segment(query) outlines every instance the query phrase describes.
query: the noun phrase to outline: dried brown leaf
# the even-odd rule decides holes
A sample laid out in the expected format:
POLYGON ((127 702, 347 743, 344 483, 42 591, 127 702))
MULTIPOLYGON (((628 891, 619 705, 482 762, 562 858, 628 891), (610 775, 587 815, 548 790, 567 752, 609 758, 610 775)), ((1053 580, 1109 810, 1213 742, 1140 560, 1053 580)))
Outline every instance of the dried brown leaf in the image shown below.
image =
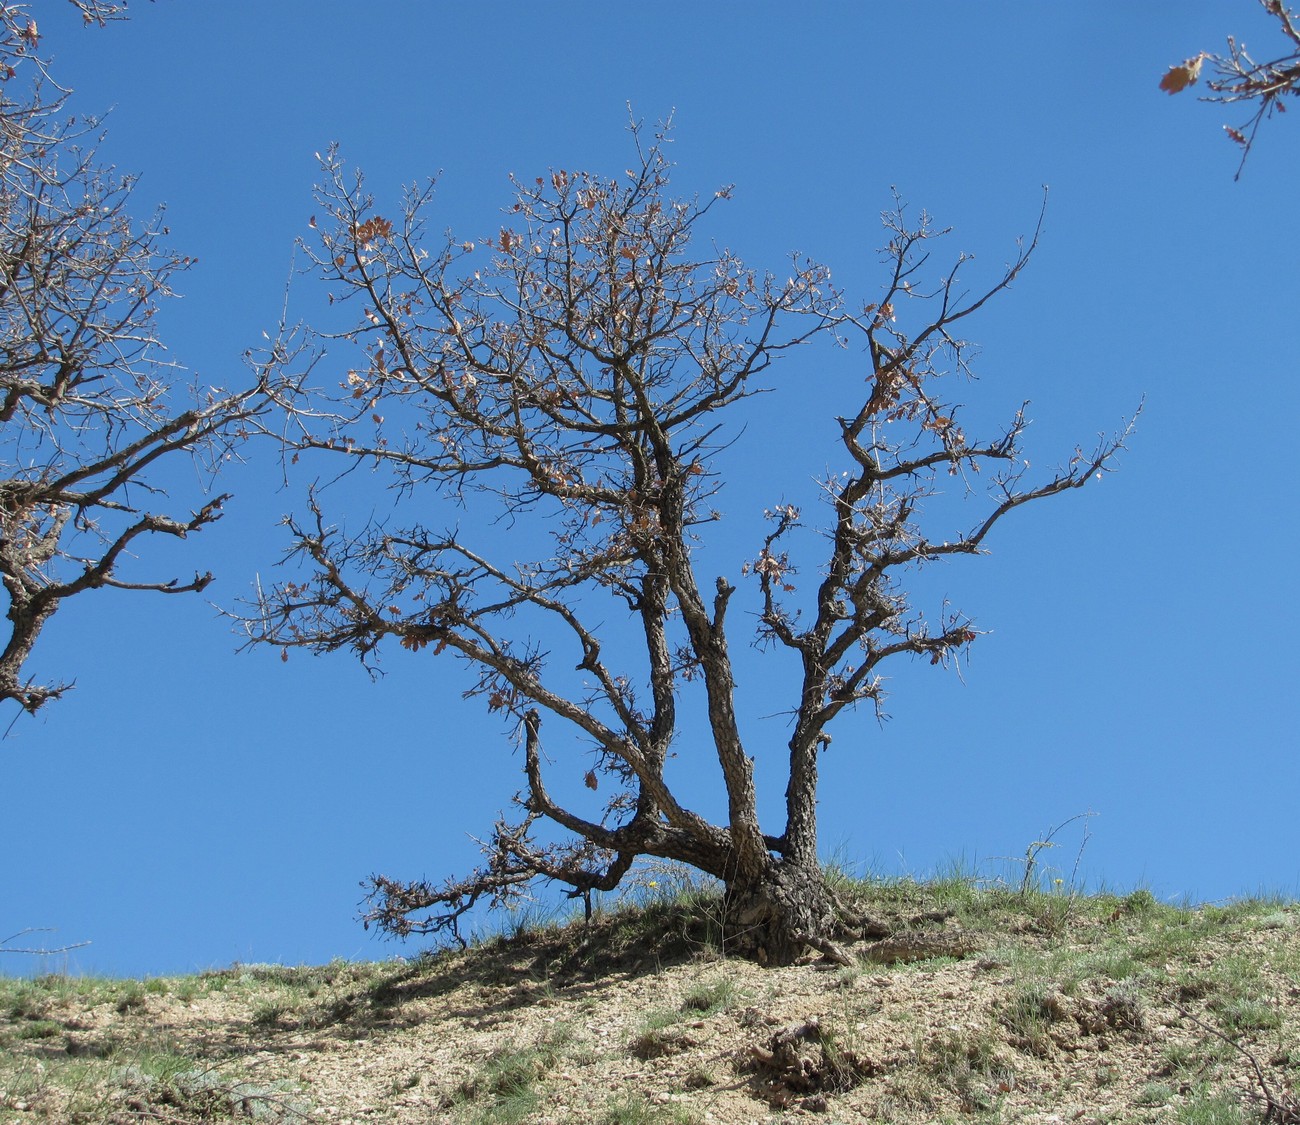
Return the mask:
POLYGON ((1170 69, 1160 81, 1159 88, 1172 95, 1181 91, 1198 81, 1201 68, 1206 53, 1201 53, 1170 69))

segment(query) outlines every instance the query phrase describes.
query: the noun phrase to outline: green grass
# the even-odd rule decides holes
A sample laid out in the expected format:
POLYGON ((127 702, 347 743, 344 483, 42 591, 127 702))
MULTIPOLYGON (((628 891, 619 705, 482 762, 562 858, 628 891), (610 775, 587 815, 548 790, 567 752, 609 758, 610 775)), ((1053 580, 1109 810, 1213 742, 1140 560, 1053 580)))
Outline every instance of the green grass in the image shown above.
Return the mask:
POLYGON ((700 1125, 705 1119, 681 1107, 653 1105, 640 1095, 633 1092, 625 1092, 612 1098, 604 1105, 595 1121, 595 1125, 700 1125))
POLYGON ((573 1037, 571 1029, 566 1025, 557 1025, 536 1042, 522 1045, 510 1044, 494 1051, 480 1066, 474 1075, 461 1083, 458 1092, 467 1120, 476 1125, 516 1125, 535 1112, 540 1103, 539 1082, 547 1072, 555 1067, 573 1037))
POLYGON ((726 975, 717 975, 706 981, 702 981, 692 986, 683 997, 681 1008, 685 1012, 692 1013, 702 1016, 710 1016, 730 1008, 740 999, 741 994, 734 981, 726 975))
POLYGON ((6 1107, 26 1105, 43 1120, 57 1120, 72 1125, 93 1125, 131 1113, 140 1119, 181 1123, 232 1120, 250 1114, 265 1122, 301 1120, 305 1103, 292 1083, 252 1083, 241 1073, 239 1057, 215 1057, 201 1044, 185 1043, 151 1016, 151 1006, 171 1000, 187 1006, 213 993, 248 995, 248 1027, 261 1034, 306 1017, 319 999, 387 971, 378 965, 353 966, 340 963, 320 967, 244 966, 181 978, 118 979, 51 974, 32 978, 0 977, 0 1122, 6 1107))
POLYGON ((1257 1115, 1248 1115, 1244 1112, 1240 1097, 1235 1091, 1212 1088, 1208 1086, 1200 1086, 1195 1089, 1187 1100, 1177 1110, 1175 1120, 1182 1125, 1243 1125, 1247 1122, 1257 1120, 1257 1115))
POLYGON ((1010 1034, 1012 1044, 1021 1050, 1038 1055, 1048 1054, 1051 1049, 1050 1033, 1052 1025, 1067 1018, 1058 993, 1046 982, 1037 981, 1017 987, 999 1011, 999 1020, 1010 1034))
POLYGON ((964 1114, 977 1114, 994 1112, 1005 1090, 1014 1079, 1014 1071, 1000 1057, 1001 1038, 993 1028, 966 1029, 953 1027, 941 1030, 927 1041, 920 1043, 915 1050, 920 1069, 941 1086, 955 1094, 964 1114))

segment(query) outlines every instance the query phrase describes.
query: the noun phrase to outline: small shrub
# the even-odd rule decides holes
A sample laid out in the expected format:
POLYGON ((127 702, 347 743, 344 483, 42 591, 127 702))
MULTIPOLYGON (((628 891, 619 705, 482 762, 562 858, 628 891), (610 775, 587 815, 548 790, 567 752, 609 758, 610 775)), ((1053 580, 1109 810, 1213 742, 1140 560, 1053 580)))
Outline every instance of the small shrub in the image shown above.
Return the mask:
POLYGON ((837 988, 847 991, 854 989, 861 978, 864 970, 860 962, 853 965, 842 967, 835 974, 834 980, 837 988))
POLYGON ((684 1077, 683 1084, 687 1089, 695 1090, 709 1088, 718 1082, 715 1075, 705 1067, 696 1066, 684 1077))
POLYGON ((297 1099, 288 1083, 276 1082, 269 1085, 230 1079, 211 1069, 194 1070, 187 1061, 166 1055, 143 1060, 143 1065, 120 1068, 116 1076, 121 1086, 121 1098, 130 1113, 146 1120, 169 1121, 190 1121, 257 1120, 268 1122, 299 1120, 306 1116, 307 1107, 297 1099))
POLYGON ((20 987, 8 998, 6 1015, 15 1020, 36 1020, 45 1018, 50 1008, 49 998, 39 990, 33 987, 20 987))
POLYGON ((942 1085, 956 1095, 965 1113, 983 1112, 992 1109, 998 1100, 998 1088, 1010 1089, 1012 1074, 998 1064, 996 1039, 990 1030, 960 1029, 946 1029, 921 1045, 917 1053, 922 1068, 942 1085))
POLYGON ((1181 1042, 1173 1042, 1166 1045, 1162 1052, 1164 1063, 1159 1073, 1179 1077, 1193 1073, 1204 1063, 1204 1057, 1194 1045, 1181 1042))
POLYGON ((114 1004, 114 1008, 119 1014, 126 1015, 132 1012, 143 1010, 147 1004, 147 999, 144 987, 139 982, 131 981, 124 986, 114 1004))
POLYGON ((495 1052, 487 1059, 477 1075, 462 1082, 459 1088, 460 1098, 467 1101, 483 1099, 487 1102, 481 1107, 474 1120, 482 1125, 515 1125, 535 1111, 541 1099, 535 1088, 537 1080, 556 1065, 563 1047, 571 1040, 571 1031, 567 1026, 558 1025, 538 1043, 525 1047, 507 1046, 495 1052))
POLYGON ((634 1037, 630 1046, 631 1053, 643 1060, 659 1058, 678 1053, 695 1045, 695 1040, 682 1030, 674 1028, 645 1028, 634 1037))
POLYGON ((206 990, 200 977, 187 977, 180 980, 172 990, 172 995, 182 1003, 188 1004, 203 995, 206 990))
POLYGON ((1158 901, 1149 889, 1141 888, 1130 893, 1121 900, 1121 909, 1128 913, 1138 915, 1148 914, 1156 910, 1159 905, 1158 901))
POLYGON ((600 1120, 603 1125, 651 1125, 655 1120, 654 1110, 640 1096, 633 1093, 624 1093, 607 1104, 600 1120))
POLYGON ((1134 1104, 1149 1107, 1159 1107, 1167 1105, 1173 1101, 1176 1092, 1167 1084, 1159 1082, 1149 1082, 1134 1096, 1134 1104))
POLYGON ((272 1001, 265 1001, 258 1004, 253 1010, 250 1021, 254 1027, 267 1030, 280 1026, 289 1010, 285 1004, 272 1001))
POLYGON ((679 1107, 665 1107, 653 1106, 638 1094, 627 1092, 616 1097, 606 1104, 601 1115, 596 1119, 597 1125, 694 1125, 698 1118, 679 1107))
POLYGON ((1051 1053, 1052 1043, 1050 1028, 1052 1024, 1066 1019, 1068 1014, 1060 995, 1046 984, 1037 982, 1020 987, 1003 1007, 999 1015, 1000 1021, 1010 1034, 1012 1043, 1019 1049, 1038 1056, 1045 1056, 1051 1053))
POLYGON ((1228 1033, 1273 1030, 1280 1028, 1283 1023, 1282 1013, 1264 1000, 1248 997, 1241 997, 1213 1003, 1209 1005, 1228 1033))
POLYGON ((30 1040, 51 1038, 57 1036, 63 1032, 64 1028, 61 1023, 51 1020, 38 1019, 24 1023, 17 1028, 16 1038, 20 1040, 30 1040))
POLYGON ((1100 1005, 1100 1012, 1110 1026, 1121 1030, 1140 1031, 1145 1030, 1145 1020, 1141 992, 1134 981, 1128 980, 1119 982, 1108 989, 1102 998, 1100 1005))

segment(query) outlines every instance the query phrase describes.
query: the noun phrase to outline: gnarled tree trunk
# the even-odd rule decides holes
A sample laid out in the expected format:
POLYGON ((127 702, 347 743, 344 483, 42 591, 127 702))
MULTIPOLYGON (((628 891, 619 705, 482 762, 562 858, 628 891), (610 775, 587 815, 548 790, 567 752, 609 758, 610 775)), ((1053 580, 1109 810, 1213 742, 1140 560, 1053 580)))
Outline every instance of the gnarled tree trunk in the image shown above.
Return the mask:
POLYGON ((837 961, 848 961, 836 943, 844 934, 844 923, 828 890, 820 867, 773 860, 758 879, 735 880, 727 885, 724 895, 727 950, 771 966, 789 965, 812 948, 837 961))

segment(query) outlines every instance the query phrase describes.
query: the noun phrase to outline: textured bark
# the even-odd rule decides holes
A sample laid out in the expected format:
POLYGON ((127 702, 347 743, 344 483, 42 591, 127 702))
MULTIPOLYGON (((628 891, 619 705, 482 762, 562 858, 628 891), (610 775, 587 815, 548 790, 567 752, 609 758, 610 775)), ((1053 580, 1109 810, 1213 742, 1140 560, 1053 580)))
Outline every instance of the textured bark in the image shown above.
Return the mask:
POLYGON ((727 885, 724 899, 727 950, 772 966, 790 965, 813 947, 835 961, 848 961, 835 943, 842 935, 843 927, 818 865, 796 865, 774 861, 768 865, 761 877, 755 880, 734 880, 727 885))

